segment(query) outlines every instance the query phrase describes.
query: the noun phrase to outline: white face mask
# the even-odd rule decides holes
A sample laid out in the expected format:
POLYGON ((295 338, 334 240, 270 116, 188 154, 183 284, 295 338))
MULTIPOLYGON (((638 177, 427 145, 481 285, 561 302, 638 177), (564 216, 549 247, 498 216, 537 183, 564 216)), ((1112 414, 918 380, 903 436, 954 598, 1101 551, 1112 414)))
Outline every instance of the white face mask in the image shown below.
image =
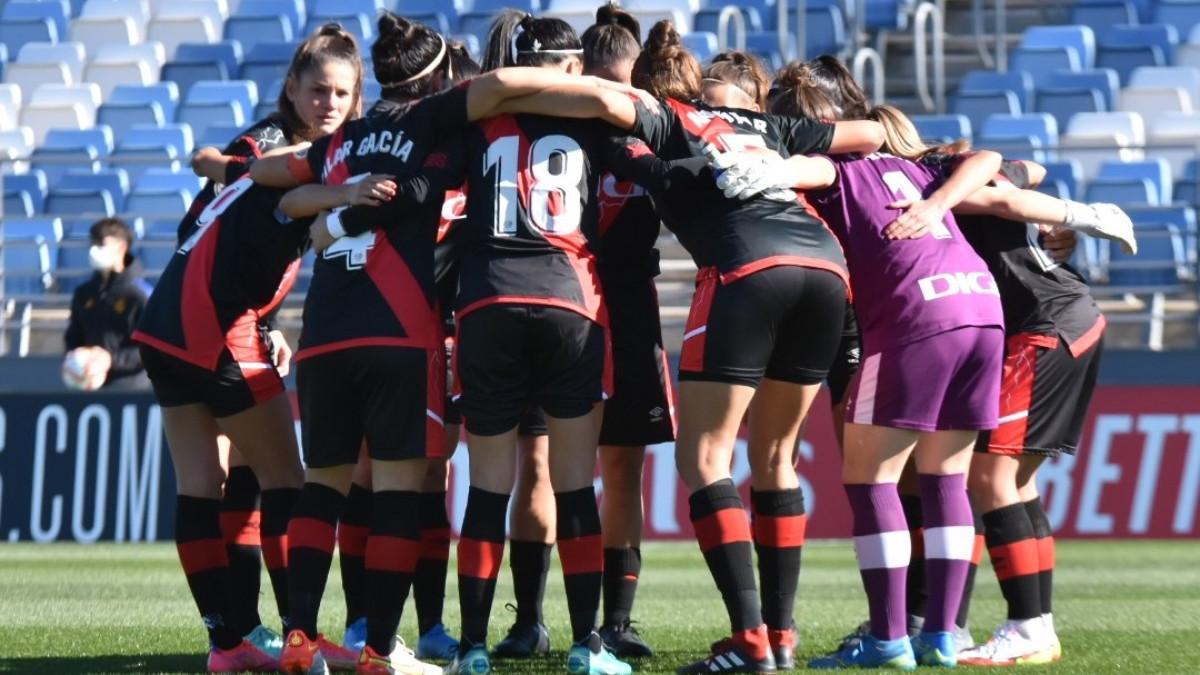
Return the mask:
POLYGON ((114 248, 98 245, 92 245, 89 250, 89 262, 92 269, 101 272, 108 272, 115 268, 117 262, 117 252, 114 248))

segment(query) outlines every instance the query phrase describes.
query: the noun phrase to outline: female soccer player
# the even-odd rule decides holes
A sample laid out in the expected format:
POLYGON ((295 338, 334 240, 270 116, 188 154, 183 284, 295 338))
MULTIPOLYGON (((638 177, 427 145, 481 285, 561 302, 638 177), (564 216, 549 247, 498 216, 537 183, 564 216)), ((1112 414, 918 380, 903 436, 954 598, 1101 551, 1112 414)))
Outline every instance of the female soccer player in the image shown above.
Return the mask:
POLYGON ((285 532, 301 476, 290 408, 282 393, 281 371, 285 373, 291 353, 278 332, 266 332, 267 317, 292 285, 306 227, 276 221, 272 214, 281 192, 249 189, 248 181, 239 182, 253 158, 284 145, 310 140, 357 114, 362 65, 354 38, 336 26, 326 26, 304 42, 296 51, 277 114, 252 127, 222 152, 200 152, 195 160, 198 170, 212 178, 180 225, 179 250, 168 266, 135 336, 141 344, 159 403, 164 409, 164 423, 177 475, 178 497, 176 534, 181 561, 210 636, 209 670, 273 667, 279 646, 257 617, 258 573, 257 550, 244 551, 237 584, 231 578, 230 555, 224 540, 247 522, 259 483, 262 487, 262 542, 281 614, 286 615, 285 532), (224 433, 238 446, 258 477, 235 469, 225 491, 241 495, 243 507, 223 510, 219 502, 225 477, 217 442, 224 433), (248 263, 261 255, 259 269, 248 263), (228 184, 218 196, 216 184, 228 184), (237 489, 252 481, 252 489, 237 489))

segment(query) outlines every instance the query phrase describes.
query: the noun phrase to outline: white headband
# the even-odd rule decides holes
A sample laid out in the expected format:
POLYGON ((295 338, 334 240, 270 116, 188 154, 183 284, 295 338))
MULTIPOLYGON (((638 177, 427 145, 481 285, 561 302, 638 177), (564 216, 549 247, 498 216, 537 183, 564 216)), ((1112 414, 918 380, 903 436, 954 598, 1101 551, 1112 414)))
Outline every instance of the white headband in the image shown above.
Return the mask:
POLYGON ((441 62, 447 51, 447 44, 444 38, 439 34, 440 47, 438 53, 435 57, 424 69, 408 78, 398 82, 390 83, 380 83, 381 89, 387 89, 401 86, 421 79, 427 76, 435 70, 441 62))
POLYGON ((510 45, 510 53, 512 62, 516 63, 520 54, 548 54, 579 55, 583 54, 584 49, 542 49, 540 41, 535 39, 531 50, 520 50, 517 46, 517 40, 524 32, 523 27, 519 25, 515 28, 510 45))

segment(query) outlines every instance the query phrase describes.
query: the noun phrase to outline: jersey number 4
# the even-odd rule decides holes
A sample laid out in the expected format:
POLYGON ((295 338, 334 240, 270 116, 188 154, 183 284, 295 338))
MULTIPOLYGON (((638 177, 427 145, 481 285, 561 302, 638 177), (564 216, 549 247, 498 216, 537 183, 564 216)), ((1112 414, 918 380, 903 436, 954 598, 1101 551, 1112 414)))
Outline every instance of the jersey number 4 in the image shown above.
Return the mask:
POLYGON ((574 139, 563 135, 548 135, 537 140, 522 154, 519 136, 502 136, 490 144, 484 159, 483 173, 495 170, 493 212, 494 216, 493 229, 495 236, 509 237, 518 235, 518 198, 524 197, 531 226, 543 233, 557 235, 571 234, 579 229, 583 206, 580 186, 584 182, 585 160, 583 151, 574 139), (529 178, 526 195, 520 195, 519 175, 528 172, 529 178))
MULTIPOLYGON (((901 171, 889 171, 883 173, 882 177, 889 190, 897 197, 903 200, 916 202, 923 199, 922 194, 907 175, 901 171)), ((935 239, 947 239, 952 238, 952 234, 943 219, 929 230, 935 239)))

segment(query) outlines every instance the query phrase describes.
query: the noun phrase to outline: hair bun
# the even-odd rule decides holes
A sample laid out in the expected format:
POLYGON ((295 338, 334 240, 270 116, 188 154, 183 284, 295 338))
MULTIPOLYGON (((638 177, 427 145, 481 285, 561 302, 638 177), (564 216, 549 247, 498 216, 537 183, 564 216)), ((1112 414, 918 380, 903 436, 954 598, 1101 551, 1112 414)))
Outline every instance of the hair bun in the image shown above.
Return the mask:
POLYGON ((380 40, 385 40, 397 36, 402 36, 409 32, 413 29, 413 24, 406 19, 391 12, 381 12, 377 24, 380 40))
POLYGON ((665 52, 682 48, 682 39, 671 20, 659 20, 651 29, 645 44, 645 49, 655 52, 665 52))
POLYGON ((597 8, 596 13, 596 24, 601 25, 620 25, 620 14, 624 13, 615 4, 607 3, 597 8))

